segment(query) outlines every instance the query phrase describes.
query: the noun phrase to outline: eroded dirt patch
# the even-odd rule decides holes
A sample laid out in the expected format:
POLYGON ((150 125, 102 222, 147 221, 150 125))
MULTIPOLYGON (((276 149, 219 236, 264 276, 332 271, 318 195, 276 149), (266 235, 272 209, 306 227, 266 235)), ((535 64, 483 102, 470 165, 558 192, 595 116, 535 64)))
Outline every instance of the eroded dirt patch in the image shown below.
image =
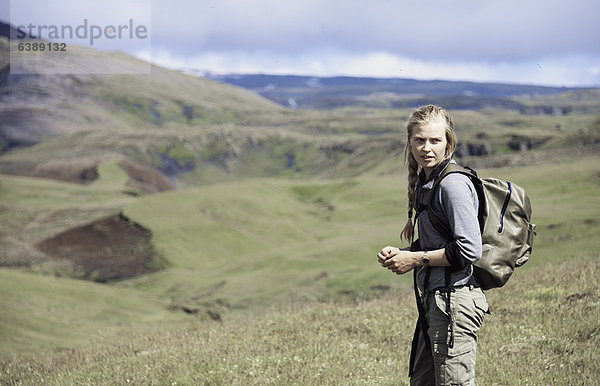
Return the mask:
POLYGON ((127 173, 130 179, 127 184, 145 193, 155 193, 175 189, 174 185, 169 181, 170 180, 158 171, 149 166, 138 163, 128 159, 126 159, 119 162, 119 166, 127 173))
POLYGON ((37 164, 18 172, 17 174, 35 177, 47 178, 61 181, 78 183, 83 184, 88 184, 94 181, 98 178, 98 172, 96 163, 87 162, 83 162, 76 160, 61 160, 57 159, 37 164))
POLYGON ((74 228, 38 243, 36 247, 53 259, 69 261, 73 266, 73 272, 77 272, 76 276, 81 278, 98 282, 117 281, 156 271, 162 267, 162 261, 153 248, 150 242, 151 232, 121 214, 117 214, 96 221, 89 224, 74 228))
MULTIPOLYGON (((99 160, 69 159, 54 159, 47 161, 41 162, 23 169, 12 171, 13 174, 35 177, 47 178, 62 181, 83 184, 89 184, 95 181, 99 178, 98 166, 99 160)), ((127 185, 140 192, 147 193, 154 193, 176 189, 170 179, 157 170, 147 165, 142 164, 126 158, 119 162, 119 167, 128 175, 129 179, 127 185)))

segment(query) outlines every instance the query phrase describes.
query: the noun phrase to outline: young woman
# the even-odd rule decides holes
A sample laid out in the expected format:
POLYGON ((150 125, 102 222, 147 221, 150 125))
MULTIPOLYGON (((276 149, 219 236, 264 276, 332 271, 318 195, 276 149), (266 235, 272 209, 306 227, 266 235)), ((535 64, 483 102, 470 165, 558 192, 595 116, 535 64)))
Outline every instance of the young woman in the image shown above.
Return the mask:
POLYGON ((411 385, 474 385, 477 335, 488 307, 485 297, 474 278, 472 264, 481 258, 481 237, 477 215, 478 211, 478 198, 474 186, 467 176, 457 173, 450 174, 443 179, 435 191, 431 191, 435 180, 449 162, 453 162, 452 155, 456 145, 453 123, 447 112, 439 106, 429 105, 417 108, 411 115, 407 123, 408 138, 405 153, 409 171, 408 180, 408 197, 409 219, 401 235, 403 239, 412 240, 414 229, 411 219, 415 210, 419 238, 408 248, 401 249, 387 245, 377 255, 380 264, 398 275, 414 270, 415 286, 419 311, 419 318, 412 347, 410 371, 411 385), (451 232, 453 236, 449 239, 438 232, 429 219, 426 210, 431 194, 434 195, 430 207, 451 232))

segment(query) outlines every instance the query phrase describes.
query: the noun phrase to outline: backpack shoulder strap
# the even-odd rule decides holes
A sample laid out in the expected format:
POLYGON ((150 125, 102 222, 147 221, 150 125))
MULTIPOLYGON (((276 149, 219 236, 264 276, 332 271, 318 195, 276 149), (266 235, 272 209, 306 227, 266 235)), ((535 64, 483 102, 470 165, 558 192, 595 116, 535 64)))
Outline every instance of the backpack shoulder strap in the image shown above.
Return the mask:
POLYGON ((438 232, 448 240, 452 239, 452 231, 439 218, 435 213, 431 205, 439 185, 446 176, 452 173, 459 173, 465 175, 470 178, 474 185, 477 193, 480 204, 479 207, 478 219, 481 231, 483 228, 483 220, 481 214, 483 210, 482 199, 485 197, 482 189, 481 182, 478 177, 476 171, 470 168, 466 168, 454 163, 449 163, 435 180, 427 203, 427 212, 431 223, 438 232))
POLYGON ((474 170, 464 168, 461 166, 453 163, 449 163, 435 180, 431 189, 427 203, 427 215, 433 226, 438 232, 448 240, 452 238, 452 232, 447 225, 443 223, 435 213, 431 204, 435 196, 435 193, 443 179, 448 175, 452 173, 458 173, 463 174, 471 178, 477 176, 474 170))

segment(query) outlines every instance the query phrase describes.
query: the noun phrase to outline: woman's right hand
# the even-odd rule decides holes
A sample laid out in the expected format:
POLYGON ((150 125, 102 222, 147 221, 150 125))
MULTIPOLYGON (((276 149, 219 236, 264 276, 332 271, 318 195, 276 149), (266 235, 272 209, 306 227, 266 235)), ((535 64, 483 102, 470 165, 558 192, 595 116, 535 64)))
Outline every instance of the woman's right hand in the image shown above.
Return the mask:
POLYGON ((389 246, 385 246, 387 247, 382 248, 377 255, 379 263, 383 264, 385 261, 395 256, 400 252, 400 248, 389 246))
POLYGON ((400 249, 396 247, 386 246, 378 254, 378 259, 382 267, 386 268, 398 275, 408 272, 418 265, 418 262, 414 252, 411 252, 409 248, 400 249))

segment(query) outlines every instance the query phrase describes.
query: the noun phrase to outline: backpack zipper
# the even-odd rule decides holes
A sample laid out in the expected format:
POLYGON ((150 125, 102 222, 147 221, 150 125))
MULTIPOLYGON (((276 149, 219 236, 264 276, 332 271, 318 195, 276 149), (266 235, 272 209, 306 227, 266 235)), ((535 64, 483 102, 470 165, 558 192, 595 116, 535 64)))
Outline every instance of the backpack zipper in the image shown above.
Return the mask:
POLYGON ((498 229, 498 233, 502 233, 503 230, 504 216, 509 203, 512 192, 512 187, 510 182, 506 181, 508 185, 508 191, 503 204, 500 214, 500 224, 498 229))

